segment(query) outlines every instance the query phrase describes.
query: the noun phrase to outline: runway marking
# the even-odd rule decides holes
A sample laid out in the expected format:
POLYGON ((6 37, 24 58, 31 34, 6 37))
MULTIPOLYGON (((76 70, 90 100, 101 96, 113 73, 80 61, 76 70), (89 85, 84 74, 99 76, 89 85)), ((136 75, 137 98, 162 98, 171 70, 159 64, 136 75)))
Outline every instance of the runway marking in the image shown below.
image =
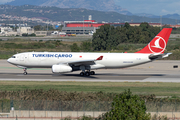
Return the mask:
MULTIPOLYGON (((0 69, 18 69, 19 70, 23 68, 13 67, 0 67, 0 69)), ((48 70, 50 69, 44 68, 28 68, 28 70, 48 70)))
POLYGON ((15 75, 18 76, 27 76, 25 75, 21 74, 23 75, 15 75))
POLYGON ((180 83, 180 79, 175 78, 171 79, 173 78, 165 78, 167 79, 163 78, 149 78, 141 80, 114 80, 100 79, 102 80, 95 79, 91 80, 93 79, 80 79, 82 80, 76 79, 21 79, 5 78, 1 78, 0 81, 36 81, 47 82, 45 81, 54 82, 167 82, 180 83))
MULTIPOLYGON (((137 80, 109 80, 103 79, 105 80, 101 79, 101 80, 96 79, 96 80, 89 79, 83 80, 85 79, 79 80, 65 79, 13 79, 9 78, 11 79, 5 78, 6 79, 1 78, 0 81, 39 81, 46 82, 44 81, 57 82, 63 82, 67 81, 68 82, 137 82, 137 80)), ((140 81, 142 81, 141 79, 140 81)))
POLYGON ((15 67, 0 67, 0 69, 19 69, 21 68, 15 67))

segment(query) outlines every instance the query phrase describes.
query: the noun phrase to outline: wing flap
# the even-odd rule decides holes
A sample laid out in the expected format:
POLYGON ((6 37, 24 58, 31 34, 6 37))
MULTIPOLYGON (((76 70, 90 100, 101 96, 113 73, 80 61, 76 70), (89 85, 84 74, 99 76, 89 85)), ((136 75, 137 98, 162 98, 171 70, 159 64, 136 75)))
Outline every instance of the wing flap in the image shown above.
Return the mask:
POLYGON ((94 65, 95 64, 94 60, 82 60, 80 61, 75 61, 69 62, 66 64, 77 66, 84 65, 82 66, 90 65, 94 65))

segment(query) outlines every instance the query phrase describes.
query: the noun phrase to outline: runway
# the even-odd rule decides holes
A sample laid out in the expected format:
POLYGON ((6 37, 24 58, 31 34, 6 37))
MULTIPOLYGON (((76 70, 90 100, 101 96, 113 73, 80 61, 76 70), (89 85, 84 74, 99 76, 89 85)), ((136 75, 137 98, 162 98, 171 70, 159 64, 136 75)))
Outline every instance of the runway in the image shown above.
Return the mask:
POLYGON ((95 82, 180 82, 180 68, 175 68, 172 66, 180 66, 180 61, 159 60, 145 64, 133 67, 122 69, 107 69, 95 70, 96 74, 88 77, 85 76, 83 77, 79 75, 80 71, 64 74, 53 74, 50 69, 27 69, 28 75, 23 75, 23 70, 18 68, 17 67, 10 64, 5 60, 0 60, 0 81, 68 81, 95 82))

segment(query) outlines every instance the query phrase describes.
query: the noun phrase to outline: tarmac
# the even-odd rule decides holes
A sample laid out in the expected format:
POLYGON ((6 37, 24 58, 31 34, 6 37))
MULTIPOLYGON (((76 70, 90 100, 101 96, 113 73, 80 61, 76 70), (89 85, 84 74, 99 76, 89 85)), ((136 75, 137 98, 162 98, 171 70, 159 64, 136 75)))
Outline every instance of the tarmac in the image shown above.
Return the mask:
POLYGON ((40 69, 36 68, 30 69, 27 70, 28 74, 27 75, 23 75, 23 70, 15 66, 10 64, 5 60, 0 60, 0 81, 64 81, 95 82, 175 82, 179 83, 180 81, 180 61, 178 60, 158 60, 148 63, 141 65, 128 68, 120 69, 103 69, 95 70, 96 74, 86 77, 88 76, 83 76, 83 77, 78 74, 82 71, 80 71, 64 74, 53 74, 51 70, 52 69, 43 69, 45 68, 40 69))

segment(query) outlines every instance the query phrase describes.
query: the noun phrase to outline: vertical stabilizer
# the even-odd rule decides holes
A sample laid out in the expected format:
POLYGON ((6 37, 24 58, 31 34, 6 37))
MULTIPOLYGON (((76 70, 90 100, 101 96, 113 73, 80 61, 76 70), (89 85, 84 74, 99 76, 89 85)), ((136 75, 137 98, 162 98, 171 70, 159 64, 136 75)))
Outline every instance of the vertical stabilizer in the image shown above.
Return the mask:
POLYGON ((141 50, 135 53, 143 53, 147 54, 160 53, 164 53, 166 46, 172 30, 172 28, 163 28, 158 35, 155 36, 148 45, 141 50))

